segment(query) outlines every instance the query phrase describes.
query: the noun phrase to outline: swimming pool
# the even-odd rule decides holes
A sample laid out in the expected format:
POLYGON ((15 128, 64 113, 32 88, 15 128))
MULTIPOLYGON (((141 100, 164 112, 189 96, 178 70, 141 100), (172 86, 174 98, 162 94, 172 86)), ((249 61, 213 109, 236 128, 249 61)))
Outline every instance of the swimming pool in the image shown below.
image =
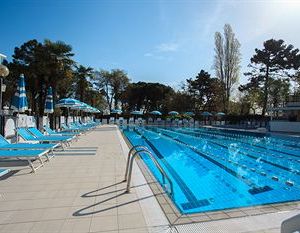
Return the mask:
MULTIPOLYGON (((154 154, 165 171, 172 180, 174 193, 172 199, 181 213, 187 214, 229 209, 300 200, 300 140, 290 137, 268 136, 263 134, 204 128, 192 128, 152 127, 144 127, 122 128, 123 132, 132 145, 144 145, 154 154)), ((140 154, 143 160, 157 180, 162 184, 162 178, 159 171, 145 154, 140 154)))

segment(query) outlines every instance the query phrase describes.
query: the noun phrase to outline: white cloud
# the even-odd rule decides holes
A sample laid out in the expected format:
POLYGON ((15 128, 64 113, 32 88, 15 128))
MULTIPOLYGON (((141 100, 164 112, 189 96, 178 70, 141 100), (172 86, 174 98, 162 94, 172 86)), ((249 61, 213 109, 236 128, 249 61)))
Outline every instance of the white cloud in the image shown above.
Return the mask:
POLYGON ((151 51, 144 54, 144 57, 150 57, 157 60, 165 60, 170 61, 174 59, 172 58, 174 57, 165 55, 167 53, 175 52, 178 51, 179 45, 178 43, 173 43, 174 42, 170 43, 162 43, 158 45, 151 51))
POLYGON ((180 44, 176 43, 170 42, 172 43, 161 43, 160 45, 156 46, 156 49, 160 52, 174 52, 178 50, 179 46, 179 45, 180 44))

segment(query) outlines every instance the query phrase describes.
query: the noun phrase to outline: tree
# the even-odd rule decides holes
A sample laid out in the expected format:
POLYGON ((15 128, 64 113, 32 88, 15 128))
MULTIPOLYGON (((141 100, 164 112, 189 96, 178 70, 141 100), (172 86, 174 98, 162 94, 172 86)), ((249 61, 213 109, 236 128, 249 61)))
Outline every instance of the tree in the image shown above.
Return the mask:
POLYGON ((223 92, 222 84, 220 80, 216 78, 211 78, 211 75, 207 72, 203 70, 202 69, 195 78, 196 79, 187 79, 187 85, 186 89, 187 93, 191 96, 191 100, 194 106, 192 110, 198 112, 203 110, 206 111, 219 111, 220 109, 220 103, 221 101, 220 96, 222 96, 222 90, 223 92))
MULTIPOLYGON (((249 66, 253 69, 249 72, 244 74, 249 77, 249 82, 246 84, 241 86, 239 90, 258 89, 261 91, 263 96, 262 107, 262 115, 265 115, 268 106, 268 102, 271 106, 269 99, 272 86, 277 85, 279 84, 274 81, 277 80, 281 80, 280 85, 285 83, 295 77, 296 72, 300 65, 300 55, 298 49, 294 49, 294 45, 286 45, 283 40, 270 39, 264 42, 264 49, 255 49, 255 53, 252 57, 249 66)), ((287 91, 286 87, 284 91, 287 91)))
POLYGON ((174 110, 181 112, 194 111, 194 105, 192 101, 191 102, 191 97, 188 93, 181 91, 175 91, 177 92, 169 93, 163 101, 162 107, 162 111, 166 113, 167 113, 174 110))
POLYGON ((220 79, 224 90, 223 93, 223 111, 227 113, 228 111, 230 98, 234 84, 238 82, 239 77, 240 63, 241 58, 240 49, 240 43, 236 38, 230 25, 225 23, 224 30, 224 36, 219 32, 215 32, 215 53, 214 66, 216 77, 220 79))
POLYGON ((42 44, 36 40, 31 40, 18 47, 15 48, 13 56, 13 61, 9 65, 11 72, 10 78, 17 80, 17 77, 22 73, 25 75, 29 101, 32 110, 38 115, 42 116, 44 112, 44 105, 47 89, 50 84, 53 88, 54 95, 53 96, 55 101, 57 95, 64 96, 67 94, 70 89, 72 80, 72 66, 75 62, 70 58, 74 55, 72 52, 72 47, 61 41, 53 42, 46 40, 42 44))
POLYGON ((120 101, 121 96, 124 90, 125 90, 129 83, 129 79, 125 71, 118 69, 114 69, 110 71, 102 70, 98 72, 95 72, 95 84, 100 92, 104 94, 108 108, 111 111, 114 105, 115 109, 118 105, 120 101))
POLYGON ((90 67, 85 67, 81 65, 75 67, 76 69, 74 72, 74 87, 75 97, 79 99, 80 101, 85 102, 88 100, 88 96, 86 94, 91 88, 92 90, 92 82, 91 82, 94 76, 93 75, 93 69, 90 67))
POLYGON ((174 92, 172 88, 168 86, 158 83, 153 83, 140 82, 134 83, 129 84, 125 91, 122 94, 121 98, 124 108, 129 111, 137 109, 142 109, 146 112, 154 110, 162 110, 162 106, 164 101, 169 94, 173 94, 174 92))
POLYGON ((252 113, 253 115, 257 114, 257 110, 262 108, 263 93, 262 93, 260 89, 254 88, 249 88, 249 89, 242 91, 243 97, 242 95, 240 99, 241 105, 241 114, 247 115, 252 113))

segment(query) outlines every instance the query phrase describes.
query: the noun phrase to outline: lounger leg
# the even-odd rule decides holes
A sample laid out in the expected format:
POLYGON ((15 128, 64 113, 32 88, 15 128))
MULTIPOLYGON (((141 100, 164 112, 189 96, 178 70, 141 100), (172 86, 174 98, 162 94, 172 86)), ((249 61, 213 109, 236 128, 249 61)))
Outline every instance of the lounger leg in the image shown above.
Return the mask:
POLYGON ((35 173, 36 170, 33 165, 30 159, 26 160, 28 161, 28 163, 32 170, 32 173, 35 173))
POLYGON ((44 166, 44 164, 41 158, 42 157, 38 157, 39 162, 40 160, 41 166, 44 166))
MULTIPOLYGON (((51 154, 52 156, 50 157, 54 157, 55 156, 54 151, 55 150, 51 149, 51 154)), ((48 156, 48 155, 47 154, 47 156, 48 156)))
POLYGON ((47 153, 46 155, 45 153, 46 161, 50 162, 50 159, 47 153))

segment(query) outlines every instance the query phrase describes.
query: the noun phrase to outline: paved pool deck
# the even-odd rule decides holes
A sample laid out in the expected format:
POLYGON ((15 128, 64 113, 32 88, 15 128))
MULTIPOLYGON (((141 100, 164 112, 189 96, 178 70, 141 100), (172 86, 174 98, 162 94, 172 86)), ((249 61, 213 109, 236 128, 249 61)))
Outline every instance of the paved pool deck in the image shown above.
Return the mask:
POLYGON ((170 223, 157 200, 157 194, 154 195, 148 183, 143 176, 139 167, 135 164, 133 172, 133 177, 131 193, 125 193, 124 175, 127 155, 129 149, 116 126, 112 125, 103 125, 81 137, 78 141, 72 143, 71 147, 62 152, 55 152, 56 156, 48 163, 34 174, 30 173, 30 168, 21 161, 16 163, 0 161, 0 168, 7 167, 17 172, 11 176, 0 179, 0 232, 7 233, 54 233, 58 232, 63 233, 79 232, 84 233, 92 232, 125 233, 164 232, 278 232, 281 221, 300 212, 297 204, 294 209, 281 210, 276 213, 264 213, 257 215, 228 218, 189 224, 178 224, 172 227, 170 223))

